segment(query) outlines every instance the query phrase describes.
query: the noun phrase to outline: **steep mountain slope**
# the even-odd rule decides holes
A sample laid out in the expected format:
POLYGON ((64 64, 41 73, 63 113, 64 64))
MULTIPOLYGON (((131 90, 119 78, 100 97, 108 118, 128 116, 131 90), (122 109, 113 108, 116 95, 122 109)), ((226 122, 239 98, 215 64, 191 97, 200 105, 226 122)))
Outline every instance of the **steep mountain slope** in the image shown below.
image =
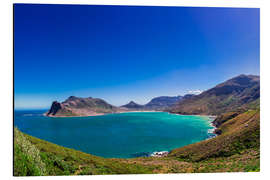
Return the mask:
POLYGON ((168 111, 173 113, 186 114, 197 114, 214 115, 218 115, 225 112, 235 111, 237 109, 248 109, 250 106, 259 104, 260 90, 260 77, 252 75, 240 75, 238 76, 218 85, 213 88, 203 92, 203 93, 185 99, 179 102, 168 111))
POLYGON ((151 100, 151 101, 144 105, 144 108, 146 109, 161 110, 172 106, 177 102, 179 101, 184 97, 180 96, 159 96, 161 97, 156 97, 151 100))
POLYGON ((118 108, 109 104, 105 101, 101 99, 97 98, 87 97, 89 98, 81 98, 73 96, 70 96, 68 99, 61 103, 54 101, 48 113, 47 112, 47 116, 86 116, 97 115, 107 113, 111 113, 115 112, 119 109, 118 108))

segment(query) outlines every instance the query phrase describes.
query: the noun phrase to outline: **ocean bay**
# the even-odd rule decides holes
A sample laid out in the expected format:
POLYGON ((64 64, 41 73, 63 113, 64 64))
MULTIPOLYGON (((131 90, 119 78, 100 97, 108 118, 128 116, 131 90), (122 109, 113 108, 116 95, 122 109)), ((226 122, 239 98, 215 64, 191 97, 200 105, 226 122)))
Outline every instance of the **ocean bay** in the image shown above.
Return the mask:
POLYGON ((41 115, 46 111, 15 111, 14 123, 21 131, 38 138, 66 147, 71 148, 95 155, 110 158, 128 158, 140 156, 146 156, 158 151, 169 151, 173 149, 204 140, 213 136, 211 123, 211 119, 205 116, 177 115, 164 112, 134 112, 113 114, 109 114, 101 116, 77 117, 48 117, 41 115))

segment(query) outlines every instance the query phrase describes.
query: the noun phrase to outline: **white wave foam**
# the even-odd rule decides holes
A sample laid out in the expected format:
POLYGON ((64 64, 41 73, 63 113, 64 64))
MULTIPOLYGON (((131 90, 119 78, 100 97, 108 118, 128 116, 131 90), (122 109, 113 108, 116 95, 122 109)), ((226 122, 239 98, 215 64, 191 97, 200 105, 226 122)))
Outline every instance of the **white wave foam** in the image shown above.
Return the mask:
POLYGON ((149 156, 154 157, 162 157, 168 155, 169 152, 167 151, 156 151, 154 152, 149 156))

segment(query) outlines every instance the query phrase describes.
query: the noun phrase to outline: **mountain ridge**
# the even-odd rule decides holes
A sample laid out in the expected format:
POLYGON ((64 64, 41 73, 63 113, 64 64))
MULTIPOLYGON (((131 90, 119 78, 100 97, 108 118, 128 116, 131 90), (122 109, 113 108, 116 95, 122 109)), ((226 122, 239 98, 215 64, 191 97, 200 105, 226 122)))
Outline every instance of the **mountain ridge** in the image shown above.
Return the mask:
MULTIPOLYGON (((259 76, 240 75, 222 83, 198 95, 194 95, 183 97, 181 101, 174 107, 177 113, 215 113, 219 116, 211 123, 216 127, 215 132, 217 136, 200 142, 173 149, 164 157, 140 157, 128 159, 114 158, 103 158, 64 147, 30 136, 21 132, 15 127, 14 134, 14 176, 41 175, 80 175, 103 174, 126 174, 179 173, 232 172, 256 172, 260 171, 260 81, 259 76), (216 103, 213 109, 209 109, 208 105, 216 103), (231 102, 228 98, 235 98, 231 102), (184 104, 186 109, 182 107, 184 104)), ((82 99, 72 96, 62 103, 54 101, 54 108, 47 113, 56 113, 60 111, 68 110, 68 107, 78 108, 85 104, 103 107, 110 109, 116 108, 97 98, 82 98, 82 99)))
POLYGON ((252 103, 256 103, 256 101, 259 101, 260 95, 260 77, 255 75, 246 75, 240 74, 242 75, 237 76, 217 85, 209 90, 205 91, 198 95, 193 96, 177 103, 177 104, 168 110, 172 113, 185 114, 210 115, 219 115, 223 113, 232 111, 236 109, 247 109, 252 103))
POLYGON ((152 98, 149 102, 144 105, 144 108, 147 109, 163 110, 169 107, 170 107, 183 98, 183 96, 157 96, 159 97, 152 98))
POLYGON ((143 109, 144 107, 144 105, 142 105, 138 104, 133 101, 130 101, 130 102, 124 105, 120 106, 121 107, 127 108, 130 109, 143 109))
POLYGON ((89 97, 85 98, 71 96, 62 102, 54 101, 46 115, 49 116, 55 116, 59 117, 63 116, 67 117, 76 116, 86 116, 101 115, 109 113, 114 113, 132 111, 157 111, 166 111, 171 113, 184 114, 209 115, 219 115, 231 111, 247 109, 253 106, 255 107, 259 104, 260 92, 260 77, 255 75, 246 75, 242 74, 219 84, 214 87, 207 90, 198 95, 187 94, 184 96, 161 96, 153 98, 147 103, 143 105, 138 104, 133 101, 119 107, 111 105, 102 99, 89 97))
POLYGON ((174 104, 179 100, 180 100, 193 95, 188 94, 184 96, 160 96, 153 98, 147 103, 143 105, 138 104, 131 100, 129 103, 118 107, 110 104, 105 101, 105 100, 98 98, 87 97, 85 98, 73 96, 68 97, 64 102, 53 101, 51 106, 49 110, 45 114, 46 116, 55 117, 63 117, 86 116, 90 116, 101 115, 109 113, 114 113, 134 111, 162 111, 170 107, 174 104))
POLYGON ((90 97, 86 98, 82 98, 73 96, 70 96, 70 97, 61 103, 57 101, 54 101, 51 106, 50 110, 45 114, 48 116, 54 116, 58 117, 67 116, 85 116, 102 115, 106 113, 114 113, 118 111, 119 110, 117 107, 107 103, 107 102, 102 99, 98 98, 94 98, 90 97))

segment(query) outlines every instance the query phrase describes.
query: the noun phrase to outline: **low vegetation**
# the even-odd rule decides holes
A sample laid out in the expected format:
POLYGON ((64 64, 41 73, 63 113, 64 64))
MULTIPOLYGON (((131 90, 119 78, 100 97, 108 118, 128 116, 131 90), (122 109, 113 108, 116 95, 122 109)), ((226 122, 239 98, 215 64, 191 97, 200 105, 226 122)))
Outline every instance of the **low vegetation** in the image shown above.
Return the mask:
POLYGON ((217 137, 186 146, 181 148, 175 149, 168 156, 181 160, 192 162, 197 162, 211 158, 224 157, 228 157, 236 154, 240 154, 244 152, 249 149, 251 149, 258 152, 260 145, 260 132, 259 121, 260 117, 259 110, 249 110, 231 119, 226 121, 220 125, 218 129, 222 134, 217 137))
MULTIPOLYGON (((170 112, 184 114, 208 114, 219 115, 213 123, 217 128, 215 131, 218 136, 207 140, 172 150, 166 157, 142 157, 127 159, 109 159, 95 156, 47 142, 20 132, 16 127, 14 131, 14 176, 21 176, 63 175, 81 175, 104 174, 137 174, 166 173, 220 172, 248 172, 260 171, 260 80, 259 76, 247 75, 240 75, 216 86, 198 95, 194 95, 182 98, 174 107, 169 109, 170 112)), ((54 102, 52 107, 48 113, 54 115, 58 112, 63 112, 66 116, 72 116, 75 111, 68 111, 71 109, 79 109, 81 114, 84 106, 91 107, 94 112, 98 112, 95 106, 107 110, 114 111, 115 107, 111 106, 101 99, 87 98, 87 100, 72 96, 62 103, 54 102)))
POLYGON ((20 132, 16 127, 14 133, 15 138, 14 145, 14 176, 29 176, 52 175, 78 175, 89 174, 87 175, 96 174, 138 174, 152 173, 155 168, 159 168, 156 166, 152 166, 150 167, 142 165, 134 164, 128 164, 120 161, 116 159, 107 159, 95 156, 71 149, 60 146, 25 134, 20 132))
POLYGON ((260 113, 259 109, 245 111, 242 113, 230 113, 219 118, 221 122, 218 128, 222 134, 214 138, 203 141, 180 148, 172 150, 167 157, 145 157, 126 159, 111 159, 99 157, 68 148, 63 147, 25 134, 15 128, 14 133, 14 176, 31 176, 54 175, 77 175, 112 174, 140 174, 163 173, 177 173, 210 172, 237 172, 260 171, 260 155, 259 151, 260 143, 260 130, 259 125, 260 113))

